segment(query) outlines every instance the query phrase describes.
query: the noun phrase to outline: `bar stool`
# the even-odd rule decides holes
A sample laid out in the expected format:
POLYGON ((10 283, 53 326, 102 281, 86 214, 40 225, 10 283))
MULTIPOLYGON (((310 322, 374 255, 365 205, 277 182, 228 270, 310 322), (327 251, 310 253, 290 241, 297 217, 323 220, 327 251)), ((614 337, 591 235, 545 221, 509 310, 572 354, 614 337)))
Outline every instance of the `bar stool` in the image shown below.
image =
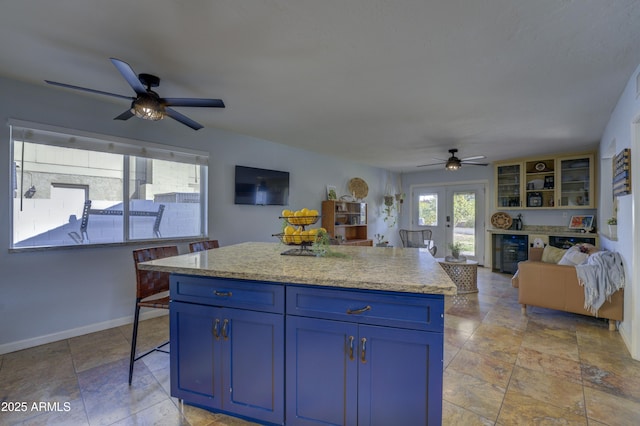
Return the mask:
POLYGON ((171 342, 167 341, 156 347, 140 355, 136 356, 136 348, 140 311, 141 308, 154 308, 169 309, 169 294, 163 295, 169 291, 170 274, 166 272, 148 271, 138 269, 138 263, 178 255, 178 251, 177 246, 164 246, 162 247, 157 247, 134 250, 133 256, 136 272, 136 300, 130 358, 129 377, 129 385, 131 385, 133 372, 134 362, 155 351, 170 353, 162 348, 171 342))
POLYGON ((400 229, 399 232, 403 247, 408 247, 427 248, 431 255, 435 256, 437 249, 432 239, 432 231, 427 229, 423 230, 412 230, 400 229))
POLYGON ((218 240, 206 240, 208 241, 203 241, 193 242, 189 244, 189 249, 191 253, 196 252, 203 251, 211 249, 219 248, 219 245, 218 240))

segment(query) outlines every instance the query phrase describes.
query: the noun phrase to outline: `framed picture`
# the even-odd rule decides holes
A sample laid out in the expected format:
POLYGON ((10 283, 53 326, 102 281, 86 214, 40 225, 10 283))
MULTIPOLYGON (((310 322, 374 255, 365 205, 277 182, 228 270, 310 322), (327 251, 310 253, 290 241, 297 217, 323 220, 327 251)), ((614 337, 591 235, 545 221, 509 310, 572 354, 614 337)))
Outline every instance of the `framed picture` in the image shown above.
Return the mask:
POLYGON ((337 200, 337 198, 336 187, 331 185, 327 185, 327 199, 330 200, 337 200))
POLYGON ((590 230, 592 227, 594 216, 592 215, 575 215, 577 216, 572 216, 570 221, 569 228, 572 229, 577 229, 590 230))

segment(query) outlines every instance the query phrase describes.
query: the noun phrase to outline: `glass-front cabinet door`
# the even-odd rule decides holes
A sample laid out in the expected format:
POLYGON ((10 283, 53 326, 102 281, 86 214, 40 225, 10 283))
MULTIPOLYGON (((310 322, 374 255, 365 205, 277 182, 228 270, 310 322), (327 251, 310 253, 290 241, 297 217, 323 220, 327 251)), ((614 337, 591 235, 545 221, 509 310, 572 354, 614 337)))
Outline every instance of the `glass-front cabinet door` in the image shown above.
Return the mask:
POLYGON ((582 155, 580 156, 564 157, 558 158, 559 172, 559 188, 558 203, 560 207, 575 208, 594 208, 594 159, 593 155, 582 155))
POLYGON ((496 166, 496 208, 502 209, 517 208, 521 208, 522 204, 521 191, 522 182, 521 181, 522 163, 515 163, 511 164, 505 164, 496 166))

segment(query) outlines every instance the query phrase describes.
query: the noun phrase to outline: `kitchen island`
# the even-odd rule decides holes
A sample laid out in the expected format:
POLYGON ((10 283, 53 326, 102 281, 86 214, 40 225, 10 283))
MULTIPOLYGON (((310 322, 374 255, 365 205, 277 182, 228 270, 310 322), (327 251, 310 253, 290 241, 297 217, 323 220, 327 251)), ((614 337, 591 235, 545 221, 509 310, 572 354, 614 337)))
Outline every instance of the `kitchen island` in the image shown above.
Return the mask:
POLYGON ((139 268, 171 273, 171 394, 186 403, 268 424, 306 425, 323 424, 404 424, 441 424, 442 410, 444 296, 456 294, 456 286, 427 250, 417 249, 330 246, 340 257, 282 256, 285 245, 274 243, 245 243, 212 250, 142 263, 139 268))

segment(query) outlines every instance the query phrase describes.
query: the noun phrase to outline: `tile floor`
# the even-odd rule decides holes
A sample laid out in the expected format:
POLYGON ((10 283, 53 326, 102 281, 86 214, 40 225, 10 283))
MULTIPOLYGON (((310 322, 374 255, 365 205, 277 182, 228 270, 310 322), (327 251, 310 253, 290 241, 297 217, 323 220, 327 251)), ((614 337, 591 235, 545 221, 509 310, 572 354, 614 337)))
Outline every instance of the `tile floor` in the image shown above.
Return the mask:
MULTIPOLYGON (((632 360, 618 332, 609 332, 605 321, 538 308, 531 308, 527 317, 522 317, 517 300, 517 290, 511 287, 509 276, 480 269, 478 284, 480 293, 450 297, 446 299, 443 416, 443 425, 516 425, 525 424, 602 425, 640 425, 640 362, 632 360)), ((177 401, 169 396, 169 371, 167 354, 155 353, 136 363, 133 386, 127 384, 130 326, 124 326, 0 356, 0 402, 28 402, 27 411, 0 411, 0 425, 39 425, 48 424, 71 425, 248 425, 243 421, 188 406, 181 412, 177 401), (59 402, 59 406, 33 407, 32 401, 59 402)), ((140 347, 150 347, 166 338, 168 327, 167 316, 142 322, 140 347)))

